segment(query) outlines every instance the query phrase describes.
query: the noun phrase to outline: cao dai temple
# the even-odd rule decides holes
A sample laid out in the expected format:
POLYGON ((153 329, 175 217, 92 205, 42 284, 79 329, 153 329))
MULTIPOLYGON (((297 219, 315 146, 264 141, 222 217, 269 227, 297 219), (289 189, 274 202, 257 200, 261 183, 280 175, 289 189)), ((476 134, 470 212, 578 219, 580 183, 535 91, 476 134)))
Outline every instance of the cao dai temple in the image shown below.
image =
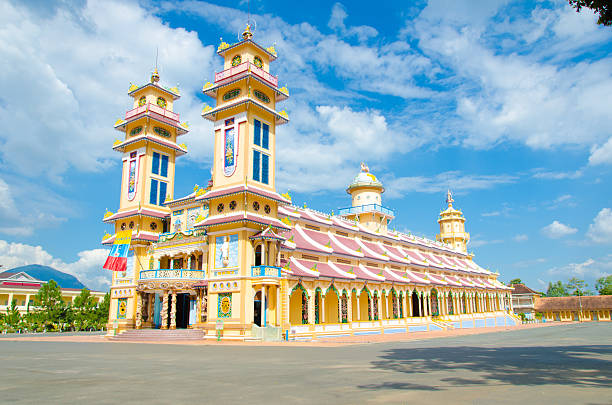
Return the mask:
MULTIPOLYGON (((218 329, 224 339, 280 338, 282 332, 294 340, 330 336, 422 331, 451 328, 485 327, 515 324, 517 318, 511 314, 511 290, 497 280, 498 275, 480 267, 467 252, 468 235, 462 211, 455 209, 451 192, 447 196, 447 206, 438 219, 440 230, 435 241, 394 231, 388 227, 396 214, 382 205, 383 185, 364 163, 346 190, 353 204, 331 215, 292 205, 290 195, 277 193, 275 183, 276 127, 290 122, 287 114, 276 106, 290 96, 286 88, 278 88, 278 78, 270 74, 270 64, 277 59, 276 49, 259 46, 247 25, 241 41, 232 45, 222 42, 217 52, 224 60, 224 70, 204 85, 203 93, 215 100, 215 107, 205 106, 201 116, 214 124, 214 161, 211 178, 205 187, 196 186, 190 195, 174 198, 175 160, 188 152, 180 137, 189 131, 174 109, 180 90, 161 86, 157 69, 147 84, 129 88, 134 105, 114 126, 123 136, 112 147, 122 155, 123 164, 119 210, 105 213, 104 222, 114 225, 115 232, 132 230, 131 248, 133 253, 126 272, 113 272, 109 329, 115 333, 130 329, 158 328, 163 329, 190 328, 203 330, 206 337, 214 337, 218 329)), ((116 235, 106 234, 102 244, 113 244, 116 235)))

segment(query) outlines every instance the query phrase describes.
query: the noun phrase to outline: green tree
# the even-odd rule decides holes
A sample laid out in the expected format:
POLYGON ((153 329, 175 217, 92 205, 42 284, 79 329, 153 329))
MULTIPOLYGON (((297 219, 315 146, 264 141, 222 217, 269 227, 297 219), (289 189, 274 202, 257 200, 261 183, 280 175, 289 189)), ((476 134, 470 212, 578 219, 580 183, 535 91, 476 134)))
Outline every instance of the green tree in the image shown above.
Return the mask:
POLYGON ((21 322, 22 318, 21 314, 17 308, 17 300, 13 298, 11 305, 8 309, 6 314, 5 321, 12 329, 17 329, 21 322))
POLYGON ((512 279, 509 283, 510 285, 519 284, 523 284, 522 280, 519 278, 514 278, 516 279, 512 279))
POLYGON ((87 288, 83 288, 79 296, 75 297, 72 305, 74 324, 75 330, 85 330, 88 328, 93 327, 96 322, 95 309, 96 311, 96 301, 87 288))
POLYGON ((576 9, 576 12, 580 12, 583 7, 591 9, 594 13, 598 13, 599 17, 597 23, 598 24, 606 26, 612 26, 612 5, 610 0, 569 0, 569 4, 576 9))
POLYGON ((567 284, 567 291, 569 291, 572 295, 579 296, 589 295, 590 293, 587 289, 588 285, 585 282, 585 281, 574 277, 569 280, 567 284))
POLYGON ((95 326, 96 329, 103 329, 108 322, 108 317, 110 306, 110 293, 106 293, 101 303, 99 303, 94 312, 95 326))
POLYGON ((565 286, 564 285, 561 281, 554 282, 556 283, 549 282, 548 288, 546 294, 547 297, 562 297, 570 295, 567 291, 565 286))
POLYGON ((595 285, 596 290, 598 291, 600 295, 612 295, 612 275, 608 275, 610 276, 598 278, 595 285))
POLYGON ((48 280, 50 281, 42 285, 35 297, 36 304, 43 315, 46 330, 60 328, 60 324, 64 324, 69 323, 70 317, 70 307, 63 302, 61 295, 61 289, 54 280, 48 280))

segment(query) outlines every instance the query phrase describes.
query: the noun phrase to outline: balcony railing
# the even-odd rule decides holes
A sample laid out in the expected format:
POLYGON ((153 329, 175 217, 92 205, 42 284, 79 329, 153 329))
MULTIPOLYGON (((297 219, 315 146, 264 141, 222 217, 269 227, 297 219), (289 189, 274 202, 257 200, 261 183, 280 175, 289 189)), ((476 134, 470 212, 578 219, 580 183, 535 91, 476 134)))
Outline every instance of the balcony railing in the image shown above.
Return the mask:
POLYGON ((278 87, 278 78, 274 76, 262 69, 254 65, 247 61, 241 64, 222 71, 215 74, 215 83, 225 80, 242 73, 249 71, 275 87, 278 87))
POLYGON ((153 270, 144 270, 140 271, 140 280, 165 279, 181 279, 196 280, 200 280, 205 278, 204 270, 184 269, 155 269, 153 270))
POLYGON ((252 277, 281 277, 281 267, 262 265, 260 266, 252 266, 252 277))
POLYGON ((150 112, 156 113, 161 116, 177 122, 179 121, 179 114, 173 112, 160 107, 154 104, 148 103, 133 109, 126 112, 125 117, 126 121, 133 117, 143 113, 150 112))
POLYGON ((357 214, 367 212, 373 212, 373 211, 382 213, 391 216, 395 216, 393 211, 378 204, 365 204, 365 205, 343 208, 339 209, 339 215, 342 216, 353 214, 357 214))

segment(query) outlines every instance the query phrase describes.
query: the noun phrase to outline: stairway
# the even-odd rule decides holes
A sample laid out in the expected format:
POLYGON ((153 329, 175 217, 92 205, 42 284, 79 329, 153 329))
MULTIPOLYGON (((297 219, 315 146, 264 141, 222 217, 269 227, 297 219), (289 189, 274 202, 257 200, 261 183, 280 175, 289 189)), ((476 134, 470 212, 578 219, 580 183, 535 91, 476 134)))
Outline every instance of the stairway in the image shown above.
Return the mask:
POLYGON ((200 329, 178 329, 172 330, 150 329, 128 329, 115 336, 109 338, 109 340, 116 341, 175 341, 198 340, 204 339, 205 332, 200 329))

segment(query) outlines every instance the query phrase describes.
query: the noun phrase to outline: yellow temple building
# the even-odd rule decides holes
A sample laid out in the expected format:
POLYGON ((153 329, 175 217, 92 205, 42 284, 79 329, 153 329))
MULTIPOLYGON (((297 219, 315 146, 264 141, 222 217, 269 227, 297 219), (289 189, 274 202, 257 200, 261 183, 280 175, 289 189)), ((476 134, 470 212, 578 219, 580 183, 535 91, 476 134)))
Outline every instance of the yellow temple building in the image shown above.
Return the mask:
MULTIPOLYGON (((180 90, 161 86, 157 69, 145 85, 129 87, 134 106, 114 126, 123 136, 112 147, 122 154, 123 166, 119 210, 104 214, 104 222, 114 225, 115 232, 132 229, 132 248, 126 272, 114 272, 112 279, 109 330, 112 335, 128 329, 155 328, 165 329, 188 328, 205 330, 205 337, 229 339, 310 339, 318 337, 516 325, 518 319, 512 314, 510 288, 497 281, 498 275, 479 266, 467 252, 468 237, 462 212, 454 208, 450 190, 447 197, 448 208, 439 214, 440 233, 435 241, 395 231, 388 227, 396 213, 382 205, 384 186, 364 163, 346 190, 353 204, 332 215, 293 205, 289 195, 277 193, 275 183, 276 127, 289 123, 289 116, 276 105, 289 97, 288 89, 278 87, 278 78, 270 73, 270 64, 278 58, 274 47, 265 48, 255 42, 248 25, 240 42, 230 45, 223 41, 216 52, 224 59, 224 69, 203 86, 203 93, 215 100, 215 107, 204 106, 202 116, 214 124, 214 158, 211 178, 204 187, 196 185, 189 196, 174 198, 175 159, 188 151, 178 138, 190 130, 173 110, 180 90)), ((116 235, 106 234, 102 244, 112 244, 116 235)))

